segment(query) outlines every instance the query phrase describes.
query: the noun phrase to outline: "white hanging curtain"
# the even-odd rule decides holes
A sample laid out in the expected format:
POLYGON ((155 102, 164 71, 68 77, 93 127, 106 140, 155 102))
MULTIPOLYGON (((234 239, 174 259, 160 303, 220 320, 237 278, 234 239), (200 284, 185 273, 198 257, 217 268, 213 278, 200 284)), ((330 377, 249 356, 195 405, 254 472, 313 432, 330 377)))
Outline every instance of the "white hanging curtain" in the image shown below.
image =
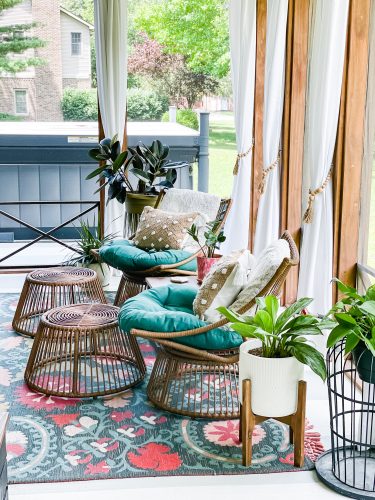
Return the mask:
MULTIPOLYGON (((94 0, 95 18, 95 34, 96 56, 97 82, 99 103, 104 132, 106 137, 113 137, 116 133, 120 141, 122 141, 125 123, 127 79, 127 0, 94 0)), ((111 200, 105 208, 105 232, 113 233, 122 238, 124 223, 124 207, 116 200, 111 200)))
POLYGON ((254 255, 259 255, 261 251, 279 236, 280 212, 280 159, 279 154, 284 98, 285 63, 286 43, 286 33, 288 10, 288 0, 267 0, 267 20, 266 43, 264 98, 263 137, 263 172, 262 183, 258 188, 261 194, 258 211, 254 247, 254 255))
POLYGON ((303 219, 301 257, 298 297, 307 296, 315 299, 310 308, 312 313, 326 313, 331 306, 332 296, 331 288, 333 247, 333 208, 331 174, 331 168, 337 132, 346 38, 349 0, 315 0, 311 26, 312 32, 309 60, 307 100, 305 126, 303 177, 303 219))
POLYGON ((256 0, 231 0, 229 5, 230 19, 230 38, 233 94, 235 122, 238 156, 238 164, 236 164, 233 190, 232 194, 233 204, 225 228, 226 240, 222 246, 223 253, 228 253, 234 250, 248 248, 248 239, 250 208, 250 194, 253 134, 254 89, 255 81, 256 33, 256 0))

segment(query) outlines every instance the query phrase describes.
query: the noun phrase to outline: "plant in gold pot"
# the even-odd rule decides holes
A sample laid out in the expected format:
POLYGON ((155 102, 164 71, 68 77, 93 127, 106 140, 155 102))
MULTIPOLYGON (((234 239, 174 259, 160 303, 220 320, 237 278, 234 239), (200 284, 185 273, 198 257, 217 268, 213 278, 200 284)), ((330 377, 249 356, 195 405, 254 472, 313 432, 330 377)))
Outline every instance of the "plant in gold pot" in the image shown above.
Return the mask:
POLYGON ((130 147, 125 151, 121 152, 120 144, 116 136, 111 139, 106 138, 101 141, 96 148, 89 150, 89 156, 102 164, 88 175, 87 179, 99 176, 98 180, 101 184, 97 192, 108 186, 108 200, 115 199, 121 203, 125 204, 127 233, 135 232, 141 214, 145 206, 154 206, 161 188, 172 188, 177 178, 177 168, 187 167, 187 162, 173 162, 167 159, 170 150, 168 146, 163 144, 158 140, 154 140, 149 148, 141 143, 134 148, 130 147), (128 173, 133 175, 137 182, 135 187, 131 184, 128 173))
POLYGON ((200 284, 211 268, 221 256, 215 253, 219 247, 220 243, 224 242, 226 238, 220 229, 221 221, 216 220, 207 223, 202 238, 201 232, 197 225, 193 224, 189 230, 188 228, 188 233, 195 242, 197 243, 201 250, 201 255, 197 255, 197 280, 200 284))

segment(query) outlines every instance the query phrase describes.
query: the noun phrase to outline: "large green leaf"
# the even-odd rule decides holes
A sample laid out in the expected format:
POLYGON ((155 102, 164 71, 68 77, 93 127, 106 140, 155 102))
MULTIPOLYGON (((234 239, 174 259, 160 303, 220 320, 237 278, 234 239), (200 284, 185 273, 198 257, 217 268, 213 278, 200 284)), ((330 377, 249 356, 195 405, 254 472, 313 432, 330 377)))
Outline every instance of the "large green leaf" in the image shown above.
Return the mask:
POLYGON ((115 173, 116 172, 121 168, 121 167, 127 158, 128 156, 128 151, 123 151, 125 152, 120 153, 114 162, 113 161, 112 167, 115 173))
POLYGON ((334 316, 338 323, 342 325, 346 325, 347 324, 356 326, 357 324, 356 320, 349 314, 345 313, 336 313, 334 316))
POLYGON ((106 166, 104 165, 99 167, 86 176, 86 180, 92 179, 93 178, 102 173, 106 168, 106 166))
POLYGON ((295 328, 298 328, 304 326, 317 325, 319 320, 315 317, 311 315, 302 315, 295 318, 292 318, 287 324, 285 329, 292 330, 295 328))
POLYGON ((318 350, 311 346, 307 344, 302 344, 296 343, 294 346, 293 354, 296 358, 300 362, 309 366, 314 373, 316 373, 324 382, 326 379, 326 368, 324 359, 322 354, 318 350))
POLYGON ((361 338, 354 333, 350 333, 347 337, 346 339, 345 346, 345 354, 347 354, 353 350, 359 342, 361 338))
POLYGON ((230 321, 234 323, 235 322, 241 322, 242 320, 242 316, 233 311, 225 307, 220 306, 220 307, 217 308, 218 313, 219 312, 226 318, 230 321))
POLYGON ((270 314, 266 311, 261 309, 262 310, 258 310, 258 311, 254 317, 254 323, 259 326, 264 330, 269 333, 273 333, 273 322, 270 314))
POLYGON ((328 348, 332 347, 340 340, 346 336, 353 332, 353 331, 352 327, 348 324, 347 326, 343 325, 339 325, 334 328, 331 332, 327 340, 327 346, 328 348))
POLYGON ((276 319, 278 310, 279 308, 279 302, 277 298, 273 295, 269 295, 265 297, 265 306, 268 313, 269 313, 272 320, 272 323, 274 323, 276 319))
POLYGON ((148 173, 144 171, 137 168, 133 168, 129 170, 131 171, 130 172, 134 174, 135 176, 143 181, 148 184, 150 183, 150 178, 148 173))
POLYGON ((231 328, 242 335, 243 337, 256 338, 262 341, 263 343, 264 339, 264 335, 257 332, 257 330, 256 326, 240 323, 233 323, 232 325, 231 323, 231 328))
POLYGON ((366 301, 358 306, 359 309, 374 316, 375 316, 375 301, 371 301, 366 301))
POLYGON ((275 331, 277 332, 283 329, 286 325, 287 321, 295 315, 300 313, 304 309, 308 307, 314 299, 308 298, 301 298, 293 304, 284 310, 282 314, 278 318, 275 325, 275 331))

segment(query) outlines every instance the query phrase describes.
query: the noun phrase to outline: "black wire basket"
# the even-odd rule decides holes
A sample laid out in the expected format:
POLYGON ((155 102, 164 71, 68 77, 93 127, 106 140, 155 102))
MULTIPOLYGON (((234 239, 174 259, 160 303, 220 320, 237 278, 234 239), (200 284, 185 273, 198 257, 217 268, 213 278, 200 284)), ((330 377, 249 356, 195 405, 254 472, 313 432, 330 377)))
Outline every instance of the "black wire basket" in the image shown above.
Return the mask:
MULTIPOLYGON (((327 352, 327 378, 330 415, 331 449, 322 455, 316 462, 317 473, 322 481, 339 493, 354 498, 362 499, 375 498, 375 384, 362 381, 351 356, 345 356, 345 344, 343 340, 327 352)), ((374 375, 375 373, 375 362, 371 364, 371 370, 374 363, 374 375)))

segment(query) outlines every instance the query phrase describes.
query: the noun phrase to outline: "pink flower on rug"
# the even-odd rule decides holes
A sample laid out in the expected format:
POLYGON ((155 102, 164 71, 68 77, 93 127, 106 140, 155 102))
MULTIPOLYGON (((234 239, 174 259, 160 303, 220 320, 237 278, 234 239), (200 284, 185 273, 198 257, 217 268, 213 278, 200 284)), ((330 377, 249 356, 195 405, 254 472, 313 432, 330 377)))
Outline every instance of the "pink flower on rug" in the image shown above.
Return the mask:
POLYGON ((96 464, 88 464, 87 467, 84 472, 85 475, 108 474, 110 474, 109 473, 111 469, 110 467, 105 460, 104 460, 96 464))
POLYGON ((64 458, 69 462, 71 466, 75 467, 79 465, 80 464, 85 464, 91 461, 93 456, 91 455, 93 454, 87 454, 87 451, 83 450, 74 450, 65 455, 64 458), (86 456, 83 455, 86 454, 86 456))
POLYGON ((24 384, 16 388, 15 392, 17 400, 21 403, 30 408, 39 409, 43 409, 47 411, 52 411, 56 409, 64 409, 68 406, 75 406, 79 400, 75 399, 70 399, 58 397, 50 396, 32 391, 24 384))
POLYGON ((106 453, 114 450, 118 448, 119 447, 119 443, 118 442, 114 442, 111 444, 109 444, 113 441, 112 438, 101 438, 96 441, 90 443, 91 446, 96 449, 102 453, 106 453))
POLYGON ((281 457, 279 459, 280 462, 289 465, 294 465, 294 453, 292 452, 285 456, 285 458, 281 457))
POLYGON ((69 424, 74 421, 76 421, 78 416, 79 416, 79 412, 74 414, 66 414, 48 415, 47 418, 51 418, 55 423, 57 426, 61 428, 65 425, 69 424))
POLYGON ((119 412, 114 411, 114 412, 111 413, 110 418, 116 422, 118 423, 122 421, 127 419, 131 419, 133 417, 133 413, 131 411, 119 412))
POLYGON ((64 427, 64 434, 70 437, 73 437, 79 434, 86 432, 97 425, 98 424, 98 420, 92 419, 91 417, 87 416, 83 416, 79 418, 78 425, 72 425, 70 424, 64 427))
POLYGON ((127 406, 131 403, 131 399, 134 393, 130 390, 125 393, 120 394, 113 397, 107 398, 103 401, 104 406, 112 408, 122 408, 127 406))
POLYGON ((241 444, 239 441, 239 420, 232 421, 231 419, 227 421, 220 422, 211 422, 205 425, 203 430, 206 439, 211 442, 221 446, 235 446, 240 448, 241 444))
POLYGON ((7 457, 8 461, 9 461, 22 455, 25 453, 28 441, 26 435, 20 431, 9 431, 6 435, 6 445, 7 457))
POLYGON ((171 448, 165 445, 157 443, 149 443, 138 449, 137 453, 129 452, 127 458, 131 464, 138 468, 142 469, 158 471, 169 471, 176 470, 183 464, 178 454, 179 453, 170 453, 171 448))

